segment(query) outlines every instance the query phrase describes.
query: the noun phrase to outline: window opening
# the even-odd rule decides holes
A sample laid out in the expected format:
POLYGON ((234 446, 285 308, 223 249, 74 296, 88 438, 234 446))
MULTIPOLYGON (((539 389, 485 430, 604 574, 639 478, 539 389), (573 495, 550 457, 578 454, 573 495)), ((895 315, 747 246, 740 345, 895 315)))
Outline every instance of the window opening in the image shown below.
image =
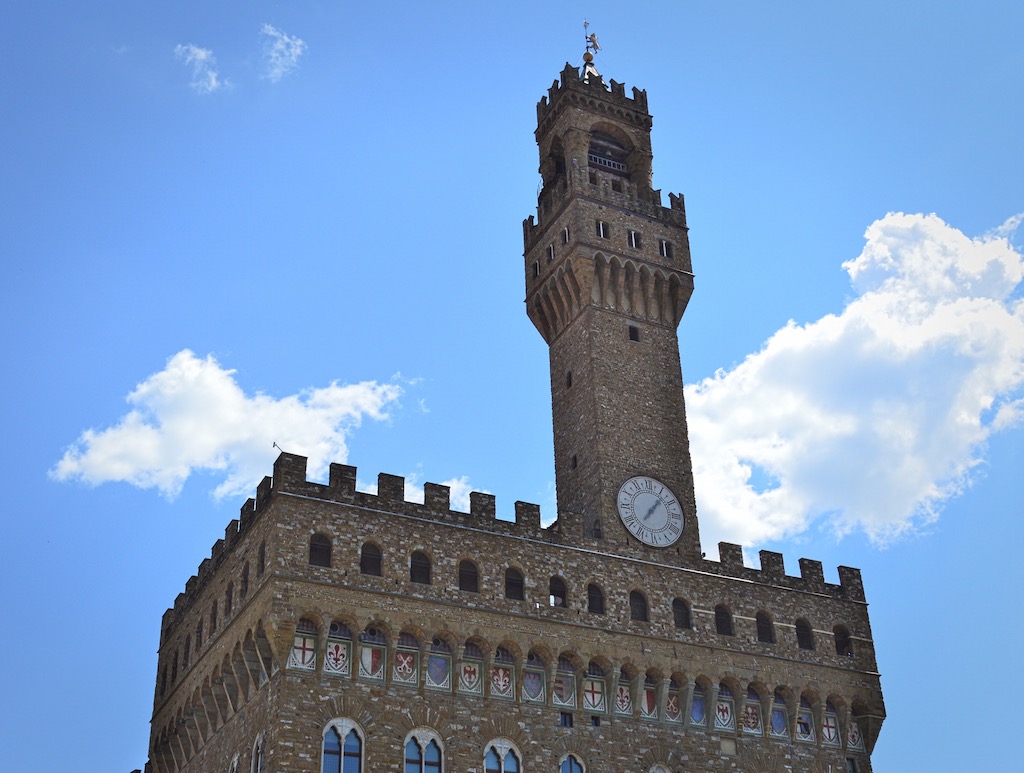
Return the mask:
POLYGON ((759 642, 768 643, 775 643, 774 627, 771 619, 765 611, 759 611, 756 615, 756 619, 757 637, 759 642))
POLYGON ((555 253, 554 244, 549 244, 547 248, 547 258, 548 262, 554 261, 555 253))
POLYGON ((247 595, 249 584, 249 564, 247 561, 243 567, 240 585, 240 598, 244 600, 247 595))
POLYGON ((464 560, 459 563, 458 575, 459 589, 463 591, 475 593, 479 593, 479 580, 478 569, 472 561, 464 560))
POLYGON ((549 588, 549 603, 551 607, 567 608, 567 591, 565 582, 561 577, 555 576, 550 579, 549 588))
POLYGON ((641 235, 638 231, 630 230, 628 233, 628 243, 631 248, 636 249, 642 249, 641 235))
POLYGON ((234 587, 232 582, 229 582, 225 594, 225 615, 230 615, 231 611, 232 613, 233 603, 234 587))
POLYGON ((562 234, 562 244, 568 244, 570 240, 570 229, 568 226, 564 226, 562 234))
POLYGON ((539 262, 535 261, 532 266, 532 276, 535 278, 539 277, 540 271, 539 262))
POLYGON ((257 571, 257 577, 262 576, 265 570, 266 560, 266 543, 265 542, 261 542, 258 554, 257 571))
POLYGON ((648 622, 648 608, 646 599, 642 593, 636 590, 630 592, 629 600, 630 610, 630 617, 632 621, 648 622))
POLYGON ((349 723, 343 721, 337 725, 331 726, 324 735, 322 773, 358 773, 362 770, 363 744, 354 727, 348 728, 349 723))
POLYGON ((572 374, 571 370, 566 372, 566 377, 565 381, 567 389, 572 387, 572 374))
POLYGON ((673 244, 665 239, 661 239, 659 242, 659 252, 660 256, 671 260, 674 256, 673 251, 673 244))
POLYGON ((571 455, 571 469, 576 470, 578 467, 578 458, 576 454, 571 455))
POLYGON ((331 542, 326 536, 319 534, 315 534, 311 536, 309 546, 309 564, 314 566, 331 567, 331 542))
POLYGON ((605 606, 603 590, 597 584, 588 584, 588 611, 595 614, 605 614, 605 606))
POLYGON ((629 325, 628 330, 629 340, 633 342, 640 342, 640 332, 638 327, 633 325, 629 325))
POLYGON ((562 763, 560 769, 560 773, 583 773, 583 769, 582 765, 576 757, 570 754, 562 763))
POLYGON ((733 636, 734 632, 731 611, 724 605, 719 604, 714 608, 715 616, 716 632, 720 635, 733 636))
POLYGON ((510 567, 505 571, 505 598, 513 600, 524 600, 524 583, 523 574, 517 569, 510 567))
POLYGON ((835 646, 837 655, 848 657, 853 657, 854 654, 852 640, 849 630, 844 625, 836 625, 833 629, 835 640, 835 646))
POLYGON ((573 727, 573 715, 568 712, 560 712, 560 726, 563 727, 569 728, 573 727))
POLYGON ((596 223, 596 234, 598 238, 607 239, 610 237, 610 227, 605 221, 597 220, 596 223))
POLYGON ((814 646, 813 633, 810 624, 804 619, 798 619, 795 624, 796 635, 798 647, 805 650, 813 650, 814 646))
POLYGON ((412 553, 410 559, 410 581, 414 583, 427 585, 431 584, 431 562, 429 557, 424 552, 416 550, 412 553))
POLYGON ((382 551, 378 546, 372 543, 364 543, 361 549, 360 560, 360 573, 373 576, 382 576, 382 551))
POLYGON ((678 598, 673 600, 673 614, 674 624, 677 629, 689 629, 692 627, 690 610, 689 605, 683 600, 678 598))
POLYGON ((520 773, 521 769, 518 753, 508 743, 498 741, 489 746, 485 756, 485 773, 520 773))

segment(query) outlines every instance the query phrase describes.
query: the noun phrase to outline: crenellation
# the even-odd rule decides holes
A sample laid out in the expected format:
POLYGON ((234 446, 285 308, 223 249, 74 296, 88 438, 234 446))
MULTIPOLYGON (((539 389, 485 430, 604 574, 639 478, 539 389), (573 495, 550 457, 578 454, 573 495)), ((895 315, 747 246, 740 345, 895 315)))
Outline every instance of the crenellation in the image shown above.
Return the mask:
POLYGON ((439 484, 428 482, 424 484, 424 505, 426 509, 432 513, 437 513, 443 515, 447 515, 451 509, 450 492, 450 487, 439 484))
POLYGON ((824 588, 825 584, 822 562, 813 559, 799 558, 799 564, 802 578, 806 584, 812 587, 819 587, 824 588))
POLYGON ((337 463, 331 463, 329 467, 329 488, 340 495, 343 500, 350 498, 354 495, 356 488, 357 468, 353 466, 337 463))
POLYGON ((866 601, 864 588, 860 569, 840 565, 838 568, 838 573, 840 584, 847 598, 858 601, 866 601))
POLYGON ((405 490, 405 481, 404 477, 385 473, 378 473, 378 485, 377 496, 381 502, 385 502, 391 504, 401 504, 405 502, 404 496, 405 490))
POLYGON ((496 496, 489 494, 475 491, 470 493, 470 514, 476 517, 487 520, 492 520, 496 519, 496 496))
POLYGON ((742 548, 740 545, 726 542, 719 542, 719 556, 721 565, 725 568, 737 571, 744 569, 742 548))
POLYGON ((767 550, 761 550, 759 554, 761 566, 761 570, 765 578, 778 582, 784 580, 785 576, 784 556, 780 553, 767 550))
POLYGON ((519 501, 515 501, 515 523, 519 526, 534 531, 539 530, 541 525, 540 505, 519 501))
POLYGON ((224 544, 228 550, 232 549, 240 536, 238 519, 234 519, 225 527, 224 538, 224 544))
POLYGON ((265 476, 258 485, 255 506, 256 511, 261 511, 268 504, 273 491, 273 479, 269 476, 265 476))

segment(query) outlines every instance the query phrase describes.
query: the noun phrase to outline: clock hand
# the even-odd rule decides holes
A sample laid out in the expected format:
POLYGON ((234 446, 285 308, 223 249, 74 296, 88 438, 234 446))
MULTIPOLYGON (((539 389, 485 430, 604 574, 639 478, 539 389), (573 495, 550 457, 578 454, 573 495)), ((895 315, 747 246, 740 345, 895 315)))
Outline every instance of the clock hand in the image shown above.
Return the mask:
POLYGON ((661 503, 658 499, 649 509, 645 515, 642 517, 645 522, 651 516, 661 503))

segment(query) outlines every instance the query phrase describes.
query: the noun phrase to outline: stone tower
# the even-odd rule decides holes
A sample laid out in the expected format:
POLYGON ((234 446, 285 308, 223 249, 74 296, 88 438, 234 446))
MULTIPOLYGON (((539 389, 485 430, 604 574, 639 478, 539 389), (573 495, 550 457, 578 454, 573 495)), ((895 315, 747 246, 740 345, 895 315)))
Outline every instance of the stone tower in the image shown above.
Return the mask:
POLYGON ((676 330, 693 286, 682 198, 670 194, 667 209, 651 186, 650 118, 645 92, 605 83, 589 59, 581 74, 568 64, 539 106, 537 135, 544 183, 536 217, 525 222, 526 310, 549 346, 559 508, 554 524, 543 527, 539 506, 517 501, 501 519, 494 496, 473 491, 467 513, 453 507, 449 487, 425 482, 423 502, 405 500, 403 478, 380 473, 375 494, 357 489, 355 467, 332 463, 328 482, 307 480, 305 457, 283 453, 162 617, 147 773, 541 773, 734 773, 738 770, 871 773, 870 755, 885 715, 865 594, 858 569, 838 567, 838 583, 826 582, 821 562, 800 558, 798 576, 787 574, 781 554, 760 551, 760 568, 745 567, 740 546, 721 542, 718 562, 700 556, 676 330))
POLYGON ((582 76, 569 66, 537 106, 537 134, 543 183, 536 215, 524 222, 527 313, 549 346, 559 527, 565 532, 635 552, 657 551, 659 559, 691 562, 700 556, 700 549, 676 330, 694 287, 683 197, 669 193, 670 208, 661 205, 661 192, 652 188, 651 119, 645 91, 634 88, 628 97, 623 85, 612 80, 608 86, 589 60, 582 76), (626 529, 618 494, 623 483, 636 475, 665 486, 677 501, 683 518, 681 535, 657 513, 643 518, 659 500, 645 497, 639 524, 626 529))

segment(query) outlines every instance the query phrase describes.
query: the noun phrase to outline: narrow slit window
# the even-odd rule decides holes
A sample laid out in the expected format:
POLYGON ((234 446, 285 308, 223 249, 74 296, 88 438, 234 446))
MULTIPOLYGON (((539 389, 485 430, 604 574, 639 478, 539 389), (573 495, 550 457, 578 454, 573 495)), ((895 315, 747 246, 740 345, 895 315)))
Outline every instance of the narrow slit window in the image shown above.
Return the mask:
POLYGON ((532 274, 534 278, 539 277, 540 269, 539 262, 535 261, 532 266, 532 274))
POLYGON ((555 250, 553 244, 549 244, 547 248, 547 259, 549 262, 553 260, 555 256, 555 250))
POLYGON ((570 229, 568 226, 564 226, 562 234, 562 244, 568 244, 570 240, 570 229))
POLYGON ((673 243, 663 239, 659 241, 659 253, 663 258, 671 259, 674 257, 673 250, 673 243))
POLYGON ((640 342, 640 332, 638 326, 630 325, 628 329, 629 340, 633 342, 640 342))
POLYGON ((636 249, 641 249, 642 245, 641 234, 631 229, 628 233, 628 243, 631 248, 636 249))
POLYGON ((597 220, 596 223, 596 235, 602 239, 608 239, 610 236, 610 227, 605 221, 597 220))

